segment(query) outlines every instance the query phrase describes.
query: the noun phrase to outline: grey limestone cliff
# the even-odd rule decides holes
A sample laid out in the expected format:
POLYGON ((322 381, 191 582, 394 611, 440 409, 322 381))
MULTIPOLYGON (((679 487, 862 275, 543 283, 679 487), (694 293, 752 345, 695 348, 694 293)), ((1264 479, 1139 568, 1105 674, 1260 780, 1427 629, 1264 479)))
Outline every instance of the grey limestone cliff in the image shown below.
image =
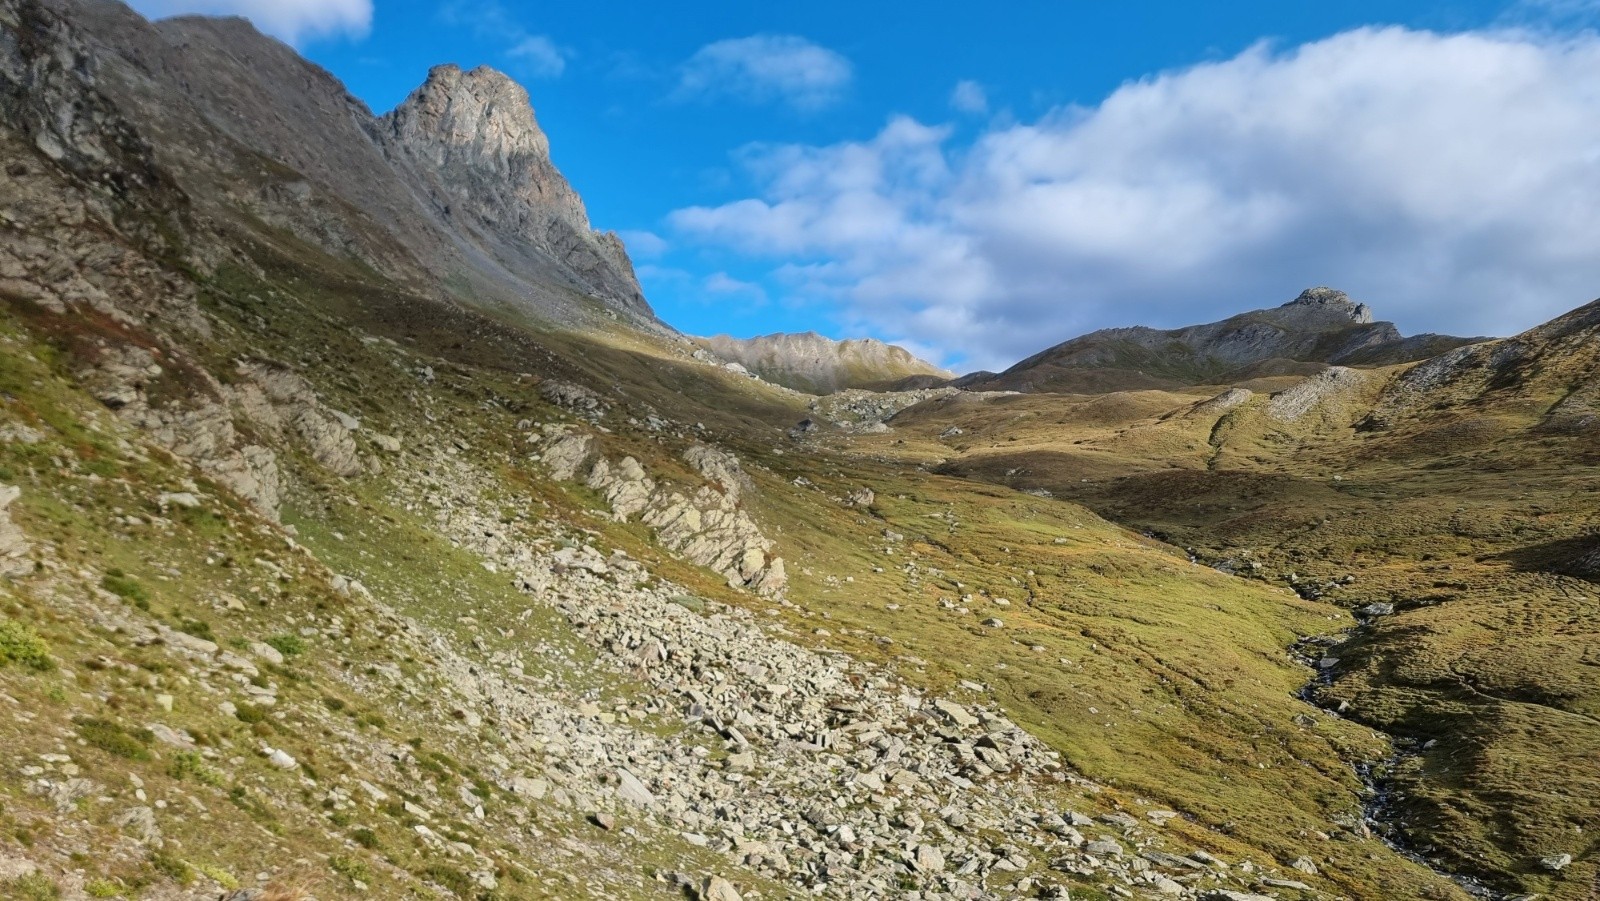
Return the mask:
POLYGON ((779 333, 741 340, 727 335, 694 339, 702 348, 720 359, 738 364, 767 381, 812 394, 828 394, 852 388, 886 389, 908 378, 925 377, 938 381, 952 378, 953 374, 919 358, 903 348, 873 339, 832 340, 814 332, 792 334, 779 333))

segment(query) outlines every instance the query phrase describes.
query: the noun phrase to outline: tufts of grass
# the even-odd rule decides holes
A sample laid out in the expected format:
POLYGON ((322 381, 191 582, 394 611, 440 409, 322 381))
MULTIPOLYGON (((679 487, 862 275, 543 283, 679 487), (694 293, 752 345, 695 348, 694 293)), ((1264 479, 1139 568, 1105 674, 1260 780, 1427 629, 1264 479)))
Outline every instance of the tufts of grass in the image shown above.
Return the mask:
POLYGON ((210 625, 204 621, 196 619, 184 618, 177 625, 178 630, 193 636, 210 641, 216 641, 215 635, 210 625))
POLYGON ((226 890, 234 890, 240 887, 239 881, 231 873, 219 866, 207 864, 197 864, 193 867, 202 875, 216 883, 226 890))
POLYGON ((704 612, 706 608, 706 602, 702 599, 692 595, 684 594, 676 595, 671 598, 672 602, 692 611, 697 613, 704 612))
POLYGON ((472 879, 463 871, 442 863, 435 863, 426 867, 422 872, 422 878, 441 886, 461 898, 472 898, 476 887, 472 879))
POLYGON ((239 702, 236 706, 236 718, 242 722, 253 725, 264 722, 267 716, 265 708, 245 702, 239 702))
POLYGON ((147 730, 138 730, 132 734, 117 723, 100 718, 86 717, 76 720, 76 726, 81 738, 90 745, 113 755, 135 760, 148 761, 152 756, 147 746, 152 739, 147 730))
POLYGON ((267 638, 264 643, 277 650, 286 658, 291 658, 304 654, 307 649, 306 643, 298 636, 290 634, 284 634, 267 638))
POLYGON ((373 881, 372 871, 367 863, 361 859, 343 855, 335 855, 329 859, 329 866, 336 873, 354 882, 369 884, 373 881))
POLYGON ((205 785, 218 786, 223 782, 221 775, 214 769, 205 763, 203 758, 198 752, 186 751, 177 754, 168 767, 168 775, 179 780, 192 779, 205 785))
POLYGON ((55 881, 39 872, 8 881, 5 886, 6 897, 14 898, 18 901, 55 901, 61 897, 61 890, 55 881))
POLYGON ((150 855, 149 864, 156 872, 171 879, 181 885, 188 885, 194 881, 196 873, 193 867, 182 859, 163 851, 155 851, 150 855))
POLYGON ((49 652, 49 645, 27 625, 13 620, 0 618, 0 668, 13 662, 39 672, 48 672, 55 669, 55 663, 49 652))
POLYGON ((119 569, 112 569, 103 576, 101 582, 101 588, 128 601, 140 609, 148 611, 150 607, 150 596, 148 590, 140 583, 119 569))

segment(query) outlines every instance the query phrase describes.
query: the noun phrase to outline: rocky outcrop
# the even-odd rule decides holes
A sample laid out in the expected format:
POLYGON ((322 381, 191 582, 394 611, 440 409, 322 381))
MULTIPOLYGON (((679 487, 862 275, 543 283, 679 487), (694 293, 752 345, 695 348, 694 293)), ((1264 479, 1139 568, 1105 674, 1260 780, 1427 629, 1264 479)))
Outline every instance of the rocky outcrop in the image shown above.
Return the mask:
POLYGON ((822 419, 848 430, 864 432, 879 432, 887 430, 886 421, 915 405, 928 401, 951 397, 961 393, 957 388, 935 388, 897 392, 877 392, 855 389, 841 391, 813 401, 809 408, 822 419))
POLYGON ((559 426, 546 427, 544 436, 546 440, 545 448, 540 458, 552 477, 559 481, 571 481, 576 479, 581 469, 592 458, 593 438, 586 434, 575 432, 559 426))
POLYGON ((735 364, 766 381, 807 393, 826 394, 849 388, 884 390, 911 377, 926 377, 937 380, 954 379, 954 374, 924 361, 902 348, 873 339, 832 340, 813 332, 794 334, 779 333, 741 340, 725 335, 692 339, 715 358, 735 364))
POLYGON ((346 477, 360 475, 364 470, 354 436, 360 422, 347 414, 323 407, 308 382, 283 364, 262 360, 249 360, 239 364, 238 371, 248 381, 234 390, 234 396, 239 409, 256 426, 276 437, 292 436, 300 441, 315 460, 336 474, 346 477))
POLYGON ((135 345, 103 348, 95 364, 79 373, 79 379, 95 398, 127 422, 143 430, 154 443, 186 460, 275 520, 281 500, 281 478, 275 453, 269 448, 247 442, 235 427, 232 415, 224 401, 229 390, 193 369, 186 374, 199 381, 183 383, 173 399, 152 401, 151 390, 168 375, 151 349, 135 345))
POLYGON ((405 104, 379 118, 330 74, 239 18, 175 17, 149 23, 116 0, 0 0, 0 125, 112 205, 139 209, 119 224, 211 264, 232 256, 237 229, 285 232, 335 257, 358 260, 419 292, 487 306, 507 306, 569 327, 619 321, 657 333, 668 332, 645 303, 621 239, 591 229, 582 203, 554 165, 525 92, 501 72, 439 67, 405 104))
POLYGON ((144 430, 159 445, 185 459, 274 518, 283 491, 276 453, 266 446, 247 443, 234 424, 234 410, 247 421, 253 432, 274 440, 292 440, 301 443, 314 460, 340 476, 351 477, 365 472, 353 434, 360 424, 352 417, 322 405, 307 381, 281 364, 263 360, 245 360, 238 365, 239 382, 229 387, 203 377, 198 384, 187 384, 173 399, 152 404, 151 389, 168 374, 150 349, 132 345, 103 349, 96 364, 79 374, 91 394, 121 417, 144 430))
POLYGON ((1247 402, 1254 396, 1254 392, 1241 388, 1231 388, 1208 400, 1196 404, 1192 409, 1193 413, 1201 415, 1220 415, 1242 405, 1247 402))
POLYGON ((547 426, 543 436, 544 448, 540 458, 553 477, 562 480, 581 480, 605 499, 617 521, 639 520, 654 529, 657 543, 693 563, 710 569, 726 577, 730 585, 771 597, 780 596, 787 587, 787 572, 782 558, 771 554, 773 543, 739 504, 751 484, 736 457, 721 449, 701 444, 689 447, 683 458, 710 483, 688 490, 652 478, 638 460, 628 455, 615 464, 594 454, 594 437, 563 426, 547 426))
POLYGON ((596 419, 603 416, 609 407, 596 392, 577 384, 555 380, 550 380, 540 386, 540 396, 550 403, 591 419, 596 419))
POLYGON ((29 546, 25 533, 11 520, 8 507, 22 494, 18 487, 0 484, 0 576, 13 576, 25 574, 32 569, 32 564, 27 558, 29 546))
POLYGON ((1325 371, 1305 380, 1286 390, 1273 395, 1266 405, 1266 414, 1275 419, 1288 422, 1297 421, 1309 413, 1337 399, 1351 395, 1366 383, 1366 377, 1359 371, 1343 367, 1332 367, 1325 371))

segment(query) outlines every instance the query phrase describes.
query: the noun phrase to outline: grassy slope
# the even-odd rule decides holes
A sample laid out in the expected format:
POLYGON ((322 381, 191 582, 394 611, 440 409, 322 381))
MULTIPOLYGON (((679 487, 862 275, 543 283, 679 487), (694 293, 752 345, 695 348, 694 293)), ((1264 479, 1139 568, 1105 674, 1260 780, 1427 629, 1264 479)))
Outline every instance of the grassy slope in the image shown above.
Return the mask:
POLYGON ((1348 427, 1374 393, 1337 400, 1329 412, 1286 424, 1263 416, 1263 397, 1224 415, 1188 415, 1132 415, 1114 426, 1041 398, 968 411, 967 434, 953 442, 936 443, 935 423, 909 419, 898 433, 904 453, 924 459, 948 459, 951 471, 1016 486, 1045 488, 1135 527, 1154 531, 1210 560, 1255 561, 1271 582, 1321 586, 1349 575, 1356 580, 1328 594, 1342 608, 1394 602, 1400 615, 1383 619, 1338 652, 1342 662, 1323 701, 1350 703, 1361 720, 1432 746, 1394 773, 1404 797, 1398 817, 1411 843, 1450 866, 1560 898, 1591 898, 1596 880, 1594 833, 1600 826, 1600 788, 1591 762, 1600 758, 1600 633, 1594 585, 1555 571, 1591 546, 1594 442, 1587 436, 1529 432, 1560 394, 1534 388, 1522 394, 1425 414, 1388 432, 1358 433, 1348 427), (1578 862, 1558 878, 1539 866, 1540 857, 1566 852, 1578 862))
MULTIPOLYGON (((25 490, 10 512, 40 545, 41 572, 0 588, 6 621, 24 624, 45 641, 57 666, 45 673, 14 664, 0 669, 7 714, 0 723, 9 764, 0 775, 0 851, 18 843, 60 869, 47 879, 107 896, 142 897, 177 883, 228 884, 266 870, 323 897, 435 897, 435 885, 472 898, 669 897, 677 893, 650 878, 656 871, 714 871, 719 858, 669 835, 606 833, 584 822, 584 812, 513 796, 490 777, 491 759, 507 745, 493 727, 473 731, 457 720, 429 671, 433 650, 380 610, 329 590, 330 565, 366 580, 400 611, 461 643, 488 638, 490 650, 507 644, 496 631, 479 632, 458 619, 465 608, 494 621, 529 608, 524 597, 433 534, 418 514, 387 503, 384 479, 330 480, 306 459, 285 460, 297 478, 284 517, 320 556, 294 550, 285 535, 200 478, 201 509, 160 510, 155 495, 187 488, 195 473, 163 454, 138 450, 137 440, 73 388, 62 344, 0 317, 0 384, 5 420, 33 425, 46 440, 0 446, 0 478, 25 490), (158 623, 205 636, 246 658, 249 643, 291 637, 301 650, 279 667, 260 663, 256 684, 277 686, 279 703, 258 713, 246 706, 245 681, 206 669, 169 642, 147 643, 139 636, 158 623), (467 875, 482 865, 424 841, 412 830, 420 821, 401 801, 432 810, 432 830, 487 855, 501 885, 485 891, 467 875), (164 844, 155 852, 124 839, 119 817, 147 801, 157 806, 164 844), (56 802, 31 790, 33 779, 88 778, 87 794, 56 802), (187 731, 198 741, 192 754, 164 745, 144 730, 151 722, 187 731), (256 751, 263 742, 287 751, 304 765, 291 773, 273 767, 256 751), (476 821, 458 798, 464 786, 482 800, 487 819, 476 821), (354 786, 358 777, 379 784, 390 798, 375 803, 354 786), (234 700, 248 716, 228 716, 217 707, 234 700), (401 680, 380 677, 391 666, 401 680)), ((537 607, 525 624, 541 641, 517 646, 530 674, 577 696, 625 700, 627 686, 593 665, 578 636, 558 617, 537 607)), ((351 333, 285 317, 277 324, 338 354, 338 330, 351 343, 346 402, 378 375, 351 333)), ((445 394, 440 410, 447 420, 472 421, 483 396, 445 394)), ((226 329, 214 350, 218 364, 244 349, 226 329)), ((0 892, 46 891, 45 882, 17 882, 0 892)))
MULTIPOLYGON (((760 487, 756 511, 791 562, 794 607, 771 607, 803 639, 893 663, 915 682, 941 688, 976 683, 1057 748, 1087 775, 1110 784, 1106 807, 1153 799, 1194 818, 1171 826, 1225 857, 1276 866, 1309 851, 1324 869, 1319 886, 1356 897, 1456 897, 1454 888, 1358 834, 1359 786, 1343 759, 1385 755, 1385 743, 1360 727, 1311 712, 1293 696, 1307 674, 1285 652, 1296 636, 1349 624, 1340 609, 1194 567, 1169 547, 1132 535, 1079 507, 881 462, 872 442, 844 455, 780 447, 782 427, 803 415, 794 399, 621 334, 604 341, 522 330, 509 313, 496 320, 399 295, 358 269, 298 256, 268 235, 254 251, 265 263, 266 281, 229 271, 204 287, 202 302, 219 323, 216 340, 199 352, 207 369, 224 374, 241 354, 263 354, 291 363, 315 382, 328 404, 362 417, 368 428, 406 437, 425 431, 460 438, 465 453, 503 467, 507 523, 555 518, 596 532, 706 596, 769 608, 651 550, 643 528, 606 523, 584 491, 529 478, 514 423, 557 415, 536 396, 539 378, 572 378, 608 391, 617 407, 607 419, 609 452, 635 454, 655 472, 686 477, 678 455, 697 433, 657 434, 629 425, 655 411, 737 448, 760 487), (871 510, 847 510, 837 500, 864 484, 879 495, 871 510), (417 374, 424 365, 436 374, 425 391, 417 374), (979 625, 989 615, 1004 620, 1003 629, 979 625)), ((459 621, 464 609, 481 622, 497 620, 517 602, 504 586, 432 534, 423 514, 392 503, 382 475, 350 483, 327 479, 308 461, 290 458, 296 478, 284 515, 322 560, 367 581, 424 623, 465 640, 497 641, 459 621)), ((344 616, 361 653, 324 660, 300 676, 307 682, 291 753, 312 755, 335 736, 300 731, 338 718, 320 695, 344 697, 348 672, 390 653, 355 614, 344 616)), ((145 564, 122 566, 139 579, 150 578, 149 561, 172 561, 194 603, 165 615, 201 618, 214 588, 182 554, 199 552, 193 534, 178 529, 167 540, 135 539, 145 564)), ((537 626, 550 640, 543 672, 574 690, 625 699, 626 687, 595 677, 558 620, 537 626)), ((444 711, 375 696, 348 698, 346 710, 402 710, 406 719, 377 727, 393 741, 457 729, 444 711)), ((372 829, 394 829, 395 861, 362 856, 399 891, 429 874, 405 844, 403 811, 372 829)), ((290 628, 287 617, 311 614, 281 599, 260 623, 212 622, 222 641, 290 628)), ((1127 411, 1159 408, 1162 396, 1135 396, 1089 404, 1097 428, 1110 429, 1127 411)), ((620 851, 596 872, 613 894, 648 893, 620 851)), ((323 854, 351 855, 349 844, 307 829, 299 856, 324 873, 323 854)), ((445 777, 426 769, 396 786, 423 799, 447 796, 445 777)), ((552 835, 588 829, 567 811, 527 810, 552 835)), ((66 619, 47 634, 65 660, 77 657, 80 625, 66 619)), ((582 862, 561 859, 559 841, 540 859, 550 879, 588 872, 582 862)), ((25 480, 24 522, 37 499, 65 489, 37 473, 25 480)), ((696 851, 665 841, 660 856, 693 871, 696 851)), ((93 542, 71 543, 93 569, 109 568, 93 542)), ((81 396, 62 400, 66 421, 91 415, 81 396)), ((218 866, 245 867, 243 854, 216 851, 218 866)), ((307 817, 319 817, 315 790, 301 785, 307 817)), ((18 396, 31 397, 33 375, 14 372, 18 396)), ((296 790, 291 777, 267 771, 286 798, 296 790)), ((63 392, 65 361, 42 383, 63 392)), ((219 731, 215 716, 196 713, 195 729, 219 731)), ((174 476, 148 473, 134 484, 171 484, 174 476)), ((228 583, 226 591, 248 599, 254 585, 228 583)), ((426 660, 396 661, 420 676, 426 660)), ((465 743, 451 759, 479 759, 465 743)), ((232 556, 253 560, 258 550, 241 546, 232 556)), ((24 679, 17 691, 49 691, 24 679)), ((255 541, 282 542, 269 528, 255 541)))

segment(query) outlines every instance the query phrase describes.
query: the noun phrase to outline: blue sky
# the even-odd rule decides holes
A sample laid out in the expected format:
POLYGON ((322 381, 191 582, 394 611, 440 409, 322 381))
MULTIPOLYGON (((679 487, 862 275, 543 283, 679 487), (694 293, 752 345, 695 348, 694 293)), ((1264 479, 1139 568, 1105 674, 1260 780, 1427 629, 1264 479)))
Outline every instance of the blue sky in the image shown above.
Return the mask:
POLYGON ((686 332, 745 335, 812 329, 837 337, 877 335, 959 369, 998 367, 1091 328, 1125 324, 1180 325, 1283 302, 1314 283, 1343 287, 1409 332, 1512 333, 1600 295, 1600 165, 1600 49, 1588 0, 1501 2, 1016 2, 985 7, 941 2, 593 4, 449 0, 135 0, 145 14, 240 12, 300 48, 381 113, 401 101, 436 63, 491 64, 527 85, 558 164, 585 199, 595 225, 625 234, 650 301, 665 320, 686 332))

